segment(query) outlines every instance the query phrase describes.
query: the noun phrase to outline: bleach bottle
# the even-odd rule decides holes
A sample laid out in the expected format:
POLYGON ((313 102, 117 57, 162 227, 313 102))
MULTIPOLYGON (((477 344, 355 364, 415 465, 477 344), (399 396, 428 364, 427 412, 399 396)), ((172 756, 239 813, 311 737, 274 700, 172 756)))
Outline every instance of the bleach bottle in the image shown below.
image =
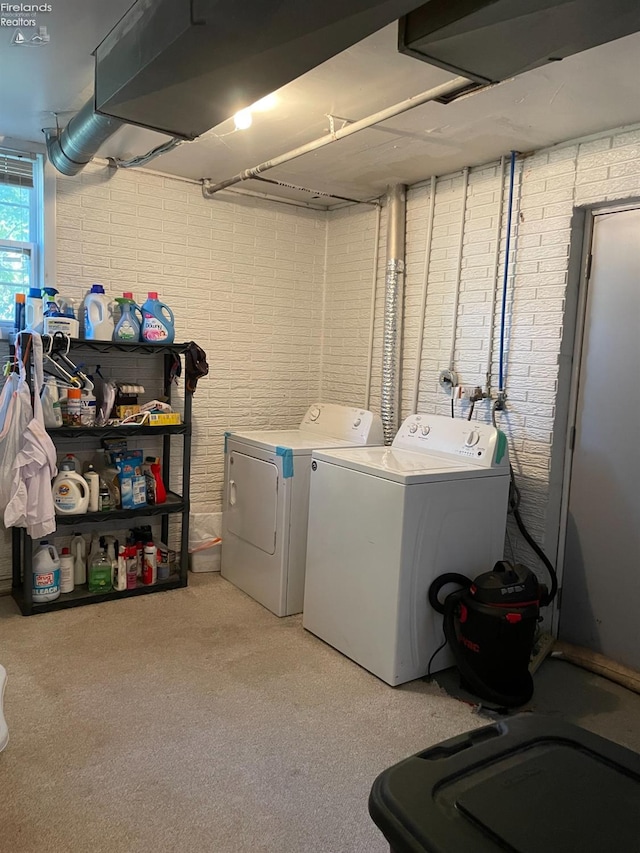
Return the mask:
POLYGON ((148 298, 142 306, 143 323, 141 337, 144 341, 152 343, 172 343, 174 339, 174 315, 170 308, 164 303, 158 300, 158 292, 148 292, 148 298))
POLYGON ((85 339, 90 340, 111 341, 114 333, 114 324, 110 302, 105 293, 103 286, 99 284, 93 284, 84 301, 84 325, 85 339))
POLYGON ((116 298, 115 301, 120 306, 121 316, 115 328, 113 336, 113 341, 139 341, 143 317, 141 309, 135 302, 131 292, 124 292, 122 297, 116 298), (140 321, 136 315, 137 311, 140 315, 140 321))
POLYGON ((52 601, 58 598, 60 594, 60 560, 56 548, 46 540, 42 540, 39 547, 34 554, 32 564, 32 594, 34 602, 45 602, 52 601))

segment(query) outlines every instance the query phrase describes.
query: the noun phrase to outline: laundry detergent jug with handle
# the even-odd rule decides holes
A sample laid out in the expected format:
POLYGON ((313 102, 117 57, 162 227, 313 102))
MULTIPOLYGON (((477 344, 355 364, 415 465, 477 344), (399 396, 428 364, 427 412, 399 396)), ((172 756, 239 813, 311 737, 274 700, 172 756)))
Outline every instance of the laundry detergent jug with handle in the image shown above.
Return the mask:
POLYGON ((84 301, 84 335, 87 340, 111 341, 114 333, 114 323, 110 301, 106 295, 103 286, 99 284, 93 284, 84 301))
POLYGON ((138 341, 140 338, 140 333, 142 321, 142 309, 135 303, 132 292, 124 292, 122 297, 115 298, 115 302, 120 306, 121 316, 115 328, 114 332, 113 339, 117 341, 138 341), (140 319, 136 316, 136 312, 140 315, 140 319))
POLYGON ((58 598, 60 594, 60 560, 56 548, 46 540, 42 540, 39 547, 33 555, 32 568, 32 594, 34 602, 43 602, 52 601, 58 598))
POLYGON ((84 478, 73 470, 73 462, 62 462, 60 468, 60 472, 53 482, 53 495, 56 514, 82 514, 87 512, 89 503, 90 491, 89 486, 84 478))
POLYGON ((26 297, 25 310, 25 328, 32 331, 42 334, 43 330, 43 307, 42 292, 40 288, 30 288, 26 297))
POLYGON ((143 319, 141 336, 143 340, 152 343, 172 343, 174 339, 174 316, 172 310, 164 303, 158 300, 158 292, 148 292, 148 298, 142 306, 143 319))

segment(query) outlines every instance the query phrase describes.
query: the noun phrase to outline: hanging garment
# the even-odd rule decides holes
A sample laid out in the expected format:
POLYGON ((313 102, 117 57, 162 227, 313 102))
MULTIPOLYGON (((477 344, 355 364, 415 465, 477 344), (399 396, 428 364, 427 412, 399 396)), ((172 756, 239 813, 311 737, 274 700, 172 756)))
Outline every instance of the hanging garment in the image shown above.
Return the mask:
POLYGON ((22 380, 20 373, 16 372, 9 375, 0 394, 0 517, 4 516, 5 511, 14 490, 13 484, 14 480, 13 466, 23 442, 23 437, 32 417, 32 409, 30 392, 26 381, 22 380))
MULTIPOLYGON (((12 466, 11 494, 4 516, 5 527, 25 527, 32 539, 39 539, 56 531, 55 511, 51 485, 51 481, 57 474, 55 446, 45 428, 40 395, 43 379, 42 352, 42 341, 39 334, 32 333, 33 393, 32 417, 25 430, 21 446, 12 466)), ((20 357, 20 382, 27 385, 24 367, 20 357)))
POLYGON ((209 374, 209 366, 207 362, 207 356, 204 350, 191 340, 185 354, 186 378, 186 384, 187 390, 191 393, 195 393, 198 380, 209 374))

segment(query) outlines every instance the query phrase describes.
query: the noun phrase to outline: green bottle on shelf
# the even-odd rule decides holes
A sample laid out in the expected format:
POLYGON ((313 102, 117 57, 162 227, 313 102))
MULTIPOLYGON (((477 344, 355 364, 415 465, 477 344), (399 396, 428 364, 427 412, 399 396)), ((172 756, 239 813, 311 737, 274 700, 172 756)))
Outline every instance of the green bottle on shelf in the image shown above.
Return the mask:
POLYGON ((101 537, 101 549, 97 553, 92 556, 88 571, 88 588, 90 592, 106 592, 111 590, 112 586, 112 567, 111 562, 102 547, 103 543, 103 539, 101 537))

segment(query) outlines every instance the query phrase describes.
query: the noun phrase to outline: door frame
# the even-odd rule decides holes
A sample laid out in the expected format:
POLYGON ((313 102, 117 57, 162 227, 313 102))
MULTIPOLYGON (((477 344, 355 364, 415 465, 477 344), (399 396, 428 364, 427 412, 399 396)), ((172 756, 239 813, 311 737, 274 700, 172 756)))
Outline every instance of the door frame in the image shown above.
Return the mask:
POLYGON ((552 496, 553 477, 550 478, 550 496, 547 520, 547 533, 551 525, 555 530, 555 537, 551 536, 548 541, 556 538, 557 548, 555 561, 560 599, 554 602, 552 616, 552 634, 557 637, 559 627, 569 502, 580 377, 585 329, 587 318, 587 300, 591 268, 591 259, 595 221, 597 216, 626 212, 640 208, 640 199, 630 199, 620 203, 605 202, 575 209, 572 224, 572 236, 569 263, 562 345, 559 360, 558 390, 556 397, 556 415, 553 435, 564 436, 564 440, 554 441, 550 471, 557 471, 560 487, 553 501, 552 496))

